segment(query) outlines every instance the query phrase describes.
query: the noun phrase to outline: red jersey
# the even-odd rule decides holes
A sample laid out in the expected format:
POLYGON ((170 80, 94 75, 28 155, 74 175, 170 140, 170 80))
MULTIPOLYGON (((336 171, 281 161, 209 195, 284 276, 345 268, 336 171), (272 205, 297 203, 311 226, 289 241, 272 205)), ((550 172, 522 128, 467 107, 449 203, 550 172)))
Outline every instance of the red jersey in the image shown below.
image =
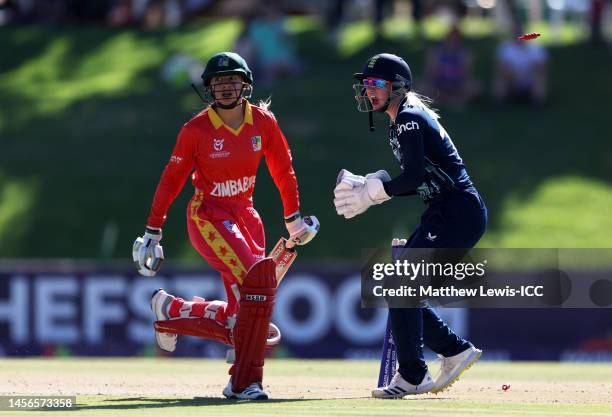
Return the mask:
POLYGON ((286 139, 281 131, 273 114, 244 100, 245 110, 243 123, 237 130, 225 125, 213 108, 205 109, 184 125, 180 131, 171 157, 163 172, 154 197, 147 225, 153 227, 161 227, 165 220, 168 209, 182 188, 189 174, 193 172, 192 184, 205 195, 204 199, 220 203, 227 201, 245 200, 251 202, 255 183, 255 178, 261 157, 265 156, 269 171, 281 195, 285 217, 299 211, 299 199, 297 181, 293 168, 291 155, 286 139))

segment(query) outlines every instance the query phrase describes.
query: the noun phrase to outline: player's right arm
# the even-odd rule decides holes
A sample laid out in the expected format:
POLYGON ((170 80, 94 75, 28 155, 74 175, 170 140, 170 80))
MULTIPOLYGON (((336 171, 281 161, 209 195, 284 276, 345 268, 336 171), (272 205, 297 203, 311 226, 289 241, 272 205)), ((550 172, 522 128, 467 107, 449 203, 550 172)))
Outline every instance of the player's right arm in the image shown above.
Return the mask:
POLYGON ((171 156, 162 174, 155 193, 147 222, 147 227, 156 228, 161 228, 166 219, 167 211, 181 190, 189 174, 193 171, 195 159, 195 137, 194 133, 189 125, 184 125, 179 134, 171 156))
POLYGON ((195 144, 194 135, 190 127, 184 125, 178 136, 177 141, 169 161, 162 174, 155 193, 143 237, 137 238, 133 246, 133 260, 140 274, 147 276, 153 276, 159 269, 164 259, 163 250, 159 243, 162 237, 162 226, 165 220, 168 209, 182 188, 187 178, 193 169, 195 158, 195 144))

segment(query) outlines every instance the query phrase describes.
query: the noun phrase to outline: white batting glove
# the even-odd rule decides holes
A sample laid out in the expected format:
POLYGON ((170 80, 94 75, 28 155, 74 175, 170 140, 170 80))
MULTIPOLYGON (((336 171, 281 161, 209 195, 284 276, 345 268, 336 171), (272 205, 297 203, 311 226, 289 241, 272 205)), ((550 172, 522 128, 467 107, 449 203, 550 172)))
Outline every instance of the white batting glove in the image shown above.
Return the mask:
POLYGON ((162 237, 162 230, 159 228, 154 228, 146 226, 144 237, 138 237, 133 244, 133 260, 139 273, 144 276, 154 276, 160 268, 162 263, 164 260, 163 248, 159 243, 162 237))
POLYGON ((316 216, 308 216, 302 217, 299 212, 297 212, 285 218, 285 224, 290 236, 287 243, 287 247, 292 247, 296 245, 304 245, 312 240, 318 232, 320 228, 320 224, 316 216))

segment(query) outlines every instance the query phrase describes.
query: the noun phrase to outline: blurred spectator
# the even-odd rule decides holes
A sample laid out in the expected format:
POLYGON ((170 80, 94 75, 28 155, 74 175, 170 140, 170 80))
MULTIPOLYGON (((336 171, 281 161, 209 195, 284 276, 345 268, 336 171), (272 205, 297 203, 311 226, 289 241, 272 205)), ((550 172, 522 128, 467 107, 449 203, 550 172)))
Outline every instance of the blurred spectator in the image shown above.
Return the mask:
POLYGON ((251 63, 250 68, 255 76, 255 78, 259 78, 259 69, 256 54, 256 49, 255 42, 250 37, 250 32, 252 23, 255 17, 253 13, 250 13, 245 16, 243 20, 243 28, 238 38, 234 47, 234 51, 244 58, 246 62, 251 63))
MULTIPOLYGON (((374 17, 375 21, 374 21, 376 32, 377 39, 381 39, 383 36, 383 21, 385 17, 385 9, 388 8, 393 7, 393 3, 388 0, 375 0, 375 13, 374 17)), ((417 2, 420 0, 416 0, 417 2)))
POLYGON ((126 26, 134 24, 142 24, 147 30, 163 26, 172 28, 180 26, 183 22, 186 11, 195 12, 210 3, 213 0, 94 0, 90 1, 76 0, 0 0, 0 24, 5 23, 9 20, 21 23, 63 24, 71 22, 83 23, 88 22, 100 22, 104 21, 111 26, 126 26))
POLYGON ((164 23, 165 27, 172 28, 176 28, 180 26, 183 22, 184 18, 183 17, 183 6, 181 0, 165 0, 163 5, 164 15, 164 23))
POLYGON ((119 0, 113 5, 108 14, 107 19, 107 24, 112 27, 125 26, 131 24, 133 20, 132 15, 132 6, 130 0, 119 0))
POLYGON ((495 100, 499 103, 513 101, 540 105, 544 103, 547 97, 547 62, 548 58, 547 51, 540 45, 532 41, 520 41, 515 38, 523 32, 516 30, 513 38, 500 44, 497 49, 493 91, 495 100))
POLYGON ((254 50, 256 67, 260 70, 259 78, 265 83, 272 83, 281 78, 298 74, 302 71, 302 66, 297 57, 294 45, 290 36, 285 27, 285 20, 280 10, 273 1, 259 7, 257 18, 252 20, 246 29, 247 36, 254 46, 254 50))
POLYGON ((164 12, 162 2, 161 0, 152 0, 147 3, 145 10, 143 21, 143 25, 144 29, 150 30, 155 29, 159 27, 163 24, 164 18, 164 12))
POLYGON ((18 12, 18 7, 14 0, 0 0, 0 26, 9 23, 18 12))
POLYGON ((602 23, 604 7, 605 7, 604 0, 591 0, 590 20, 591 32, 590 40, 593 45, 597 45, 601 44, 603 40, 602 23))
POLYGON ((327 25, 329 32, 331 41, 335 44, 338 42, 340 26, 342 22, 345 9, 345 4, 346 0, 333 0, 328 2, 327 17, 327 25))
POLYGON ((429 50, 427 56, 424 92, 427 96, 435 97, 438 104, 461 108, 482 91, 481 83, 471 77, 472 64, 472 53, 463 43, 463 37, 459 29, 456 25, 450 30, 442 44, 429 50))
MULTIPOLYGON (((383 37, 383 22, 386 12, 388 13, 388 9, 391 9, 391 14, 393 14, 394 1, 388 0, 375 0, 375 9, 374 22, 376 30, 376 35, 379 40, 383 37)), ((412 17, 417 30, 416 35, 420 34, 421 22, 423 13, 423 0, 410 0, 411 6, 412 17)))

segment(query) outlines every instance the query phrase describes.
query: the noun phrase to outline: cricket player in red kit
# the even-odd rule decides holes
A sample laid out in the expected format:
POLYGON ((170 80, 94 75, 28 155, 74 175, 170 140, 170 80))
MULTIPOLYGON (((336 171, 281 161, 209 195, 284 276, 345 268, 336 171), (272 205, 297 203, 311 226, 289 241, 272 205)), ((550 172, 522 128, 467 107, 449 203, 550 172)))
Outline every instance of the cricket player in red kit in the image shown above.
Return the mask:
POLYGON ((204 100, 212 104, 181 127, 175 147, 158 184, 143 237, 136 240, 133 253, 139 272, 147 276, 155 275, 163 259, 163 252, 159 244, 167 211, 190 174, 196 190, 187 207, 188 232, 193 246, 213 268, 220 272, 227 294, 227 301, 209 301, 196 297, 191 303, 173 296, 160 289, 152 297, 152 308, 159 323, 167 323, 156 328, 156 338, 161 349, 175 351, 177 334, 198 335, 225 343, 235 348, 235 362, 230 371, 231 378, 223 393, 227 398, 268 399, 262 387, 263 365, 266 345, 278 343, 280 332, 270 321, 276 285, 274 260, 265 257, 265 235, 261 218, 253 206, 252 198, 259 162, 264 156, 271 175, 281 194, 290 245, 309 243, 318 230, 318 221, 313 215, 306 221, 300 216, 298 187, 289 146, 274 116, 264 103, 258 107, 248 101, 252 91, 252 75, 245 61, 235 53, 225 52, 213 56, 208 62, 202 76, 204 84, 204 100))

